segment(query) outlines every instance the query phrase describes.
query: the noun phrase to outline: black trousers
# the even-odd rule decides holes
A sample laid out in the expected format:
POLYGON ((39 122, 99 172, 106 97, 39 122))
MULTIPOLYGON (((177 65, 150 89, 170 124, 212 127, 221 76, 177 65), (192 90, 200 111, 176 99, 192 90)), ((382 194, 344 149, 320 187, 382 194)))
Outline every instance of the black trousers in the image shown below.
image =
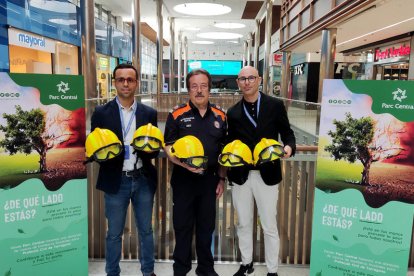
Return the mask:
POLYGON ((174 260, 173 268, 174 270, 174 276, 185 276, 191 269, 191 253, 193 232, 195 226, 195 236, 197 260, 197 272, 202 273, 206 273, 214 271, 214 261, 211 249, 212 235, 214 231, 216 212, 215 208, 216 198, 216 187, 219 179, 214 173, 210 172, 204 175, 197 175, 175 166, 171 180, 171 184, 173 189, 173 223, 176 242, 173 256, 174 260))

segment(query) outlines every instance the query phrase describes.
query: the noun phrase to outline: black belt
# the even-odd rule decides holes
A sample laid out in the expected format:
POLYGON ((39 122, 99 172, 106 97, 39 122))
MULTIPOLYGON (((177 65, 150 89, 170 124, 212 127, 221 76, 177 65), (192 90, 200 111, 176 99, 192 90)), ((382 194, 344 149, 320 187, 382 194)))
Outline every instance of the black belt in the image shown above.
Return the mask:
POLYGON ((127 171, 122 171, 122 176, 131 177, 138 177, 141 173, 142 175, 142 172, 141 167, 140 169, 127 171))
POLYGON ((128 177, 134 177, 135 175, 135 171, 133 170, 129 171, 122 171, 122 175, 128 177))

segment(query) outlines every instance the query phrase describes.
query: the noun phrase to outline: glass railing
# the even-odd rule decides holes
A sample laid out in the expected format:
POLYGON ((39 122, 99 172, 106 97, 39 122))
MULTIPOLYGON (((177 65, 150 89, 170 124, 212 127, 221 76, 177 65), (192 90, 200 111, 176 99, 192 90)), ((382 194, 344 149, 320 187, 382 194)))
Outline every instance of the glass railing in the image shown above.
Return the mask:
POLYGON ((292 128, 295 132, 297 144, 312 145, 317 145, 318 141, 319 132, 319 128, 320 104, 318 103, 309 102, 297 100, 293 100, 284 98, 279 98, 284 101, 284 103, 287 110, 289 120, 292 128))
MULTIPOLYGON (((288 99, 277 97, 284 102, 290 122, 291 126, 295 133, 297 144, 304 145, 317 145, 319 130, 318 126, 320 111, 320 104, 316 103, 288 99)), ((190 99, 187 93, 163 93, 158 96, 153 94, 140 95, 136 97, 143 103, 157 109, 158 113, 158 119, 161 124, 165 122, 167 114, 174 106, 185 103, 190 99)), ((226 110, 240 100, 242 96, 240 93, 210 93, 210 102, 218 105, 226 110)))

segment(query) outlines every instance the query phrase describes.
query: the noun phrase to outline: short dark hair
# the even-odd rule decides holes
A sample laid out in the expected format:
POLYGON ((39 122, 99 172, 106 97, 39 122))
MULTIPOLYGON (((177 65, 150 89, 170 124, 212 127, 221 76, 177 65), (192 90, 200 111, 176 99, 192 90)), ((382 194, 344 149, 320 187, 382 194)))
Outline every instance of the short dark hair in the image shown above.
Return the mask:
POLYGON ((202 74, 206 76, 207 76, 208 80, 208 89, 210 92, 212 85, 212 78, 209 72, 204 69, 200 69, 195 69, 188 73, 186 77, 186 81, 187 89, 189 89, 190 85, 190 78, 195 75, 199 75, 202 74))
POLYGON ((137 70, 133 65, 124 63, 120 63, 122 64, 118 64, 115 68, 114 67, 113 74, 114 79, 116 75, 116 71, 119 69, 132 69, 134 70, 136 75, 136 79, 138 80, 139 78, 137 70))

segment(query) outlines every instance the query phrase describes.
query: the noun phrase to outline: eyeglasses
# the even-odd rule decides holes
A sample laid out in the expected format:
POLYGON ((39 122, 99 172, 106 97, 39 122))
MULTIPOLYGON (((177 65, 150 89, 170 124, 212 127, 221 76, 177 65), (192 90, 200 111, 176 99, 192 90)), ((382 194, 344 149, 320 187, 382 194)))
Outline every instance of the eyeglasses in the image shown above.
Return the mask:
POLYGON ((247 77, 240 77, 236 79, 240 82, 246 82, 246 80, 249 80, 247 81, 251 83, 255 82, 258 77, 256 76, 251 76, 247 77))
POLYGON ((151 150, 155 150, 153 151, 160 150, 162 147, 162 143, 159 139, 152 137, 142 137, 142 136, 134 139, 131 145, 137 150, 141 150, 145 151, 146 148, 149 148, 151 150))
POLYGON ((126 80, 128 84, 133 84, 137 82, 137 80, 133 78, 124 78, 120 77, 122 78, 115 78, 115 82, 118 84, 124 84, 125 82, 126 80))
POLYGON ((208 85, 206 84, 201 84, 200 86, 196 85, 194 85, 190 86, 190 90, 193 92, 197 91, 199 90, 204 91, 208 90, 208 85))
POLYGON ((228 163, 233 167, 248 165, 248 163, 243 160, 243 158, 237 155, 230 153, 219 154, 219 163, 224 166, 227 162, 228 163))

